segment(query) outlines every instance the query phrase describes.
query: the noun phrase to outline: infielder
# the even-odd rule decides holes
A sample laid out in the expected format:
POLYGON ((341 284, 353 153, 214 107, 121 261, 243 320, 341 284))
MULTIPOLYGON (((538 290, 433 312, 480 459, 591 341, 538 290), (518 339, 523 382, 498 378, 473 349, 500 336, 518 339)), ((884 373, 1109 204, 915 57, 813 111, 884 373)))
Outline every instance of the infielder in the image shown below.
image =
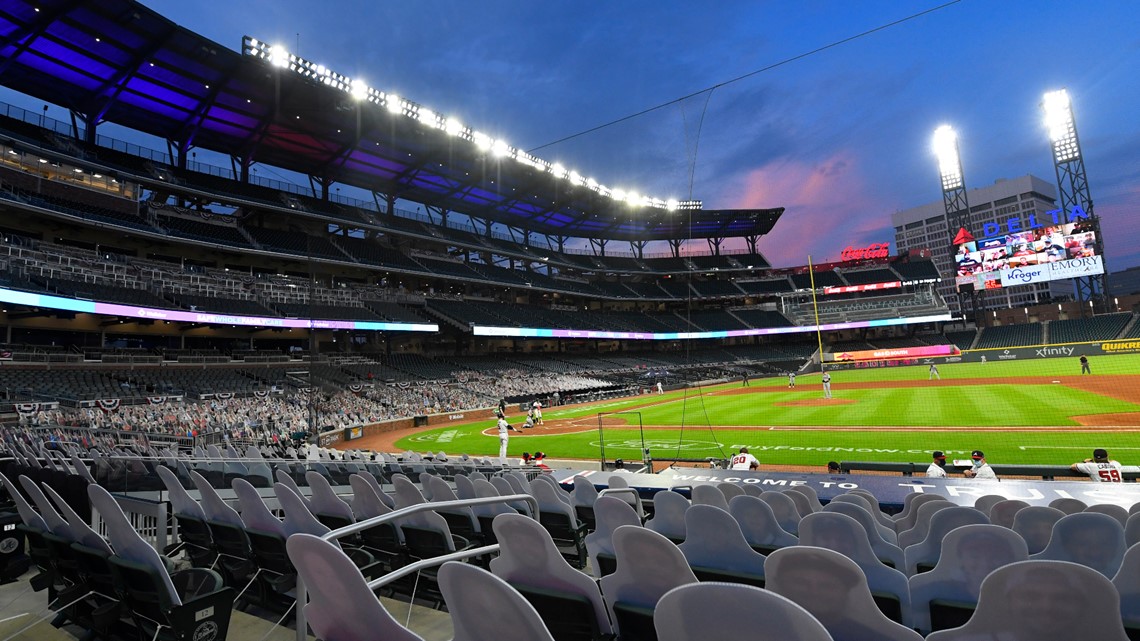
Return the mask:
POLYGON ((796 374, 793 372, 788 372, 788 386, 791 390, 795 388, 795 382, 796 374))
POLYGON ((829 372, 824 372, 822 379, 824 394, 824 399, 832 399, 831 388, 831 378, 829 372))

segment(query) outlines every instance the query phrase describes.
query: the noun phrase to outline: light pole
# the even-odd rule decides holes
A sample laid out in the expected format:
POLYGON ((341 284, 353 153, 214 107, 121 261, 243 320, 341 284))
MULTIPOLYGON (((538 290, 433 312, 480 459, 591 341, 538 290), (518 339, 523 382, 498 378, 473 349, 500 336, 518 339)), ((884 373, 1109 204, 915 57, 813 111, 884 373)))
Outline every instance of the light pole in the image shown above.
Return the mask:
MULTIPOLYGON (((968 198, 965 186, 956 131, 949 125, 942 125, 935 130, 932 145, 939 167, 940 181, 943 198, 949 245, 951 277, 956 281, 957 273, 955 254, 955 241, 961 231, 968 234, 969 214, 968 198)), ((970 301, 976 324, 978 305, 976 288, 973 281, 956 286, 958 295, 959 309, 965 318, 966 299, 970 301)))

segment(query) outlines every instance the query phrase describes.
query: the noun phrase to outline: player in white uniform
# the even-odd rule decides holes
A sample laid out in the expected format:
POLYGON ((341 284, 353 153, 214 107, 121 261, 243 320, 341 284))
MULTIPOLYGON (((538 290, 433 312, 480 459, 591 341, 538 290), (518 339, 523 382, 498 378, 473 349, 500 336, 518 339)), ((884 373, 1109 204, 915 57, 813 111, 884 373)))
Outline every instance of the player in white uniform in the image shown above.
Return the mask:
POLYGON ((497 425, 500 443, 499 459, 505 460, 507 453, 508 443, 509 439, 508 430, 513 430, 515 429, 508 423, 504 417, 500 415, 497 425))
POLYGON ((928 380, 932 380, 936 379, 940 380, 940 375, 938 369, 936 365, 932 363, 929 367, 929 373, 928 380))
POLYGON ((830 373, 824 372, 822 377, 822 381, 825 399, 832 399, 831 388, 831 380, 830 373))
POLYGON ((543 424, 542 415, 542 405, 540 401, 537 400, 533 402, 532 407, 533 412, 535 421, 536 424, 541 425, 543 424))
POLYGON ((788 372, 788 388, 795 388, 795 382, 796 374, 793 372, 788 372))
POLYGON ((663 385, 662 381, 658 381, 656 385, 657 393, 658 394, 664 394, 663 385))
POLYGON ((1119 462, 1109 459, 1107 450, 1098 447, 1093 453, 1093 457, 1072 465, 1071 470, 1086 474, 1094 481, 1119 483, 1123 482, 1122 475, 1122 467, 1119 462))
POLYGON ((933 451, 933 460, 926 472, 926 477, 931 478, 947 478, 947 474, 945 470, 946 458, 942 451, 933 451))
POLYGON ((741 447, 738 454, 733 456, 730 462, 730 470, 753 470, 758 469, 759 463, 755 456, 750 454, 747 447, 741 447))
POLYGON ((974 450, 971 454, 971 458, 973 462, 973 467, 964 471, 964 475, 968 478, 985 479, 996 480, 997 478, 995 473, 985 460, 984 453, 980 450, 974 450))

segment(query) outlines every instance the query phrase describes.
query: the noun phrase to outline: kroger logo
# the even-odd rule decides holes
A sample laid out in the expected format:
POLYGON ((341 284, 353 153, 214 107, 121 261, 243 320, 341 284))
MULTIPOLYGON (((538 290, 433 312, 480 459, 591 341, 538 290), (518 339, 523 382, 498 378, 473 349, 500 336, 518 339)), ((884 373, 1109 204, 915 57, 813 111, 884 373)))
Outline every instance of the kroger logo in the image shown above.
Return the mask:
POLYGON ((1007 272, 1003 277, 1003 282, 1007 280, 1013 281, 1017 281, 1023 284, 1031 283, 1041 279, 1045 275, 1045 270, 1041 269, 1029 269, 1015 268, 1007 272))

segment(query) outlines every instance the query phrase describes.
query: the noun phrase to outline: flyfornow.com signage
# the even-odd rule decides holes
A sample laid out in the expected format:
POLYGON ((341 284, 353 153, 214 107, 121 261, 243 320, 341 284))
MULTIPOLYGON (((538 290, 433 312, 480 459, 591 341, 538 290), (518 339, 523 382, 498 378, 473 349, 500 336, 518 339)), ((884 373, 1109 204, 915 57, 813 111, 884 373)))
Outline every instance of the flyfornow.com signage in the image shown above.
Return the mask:
POLYGON ((1003 269, 1000 273, 1001 283, 1005 287, 1096 275, 1104 274, 1103 260, 1102 256, 1091 256, 1038 265, 1003 269))

